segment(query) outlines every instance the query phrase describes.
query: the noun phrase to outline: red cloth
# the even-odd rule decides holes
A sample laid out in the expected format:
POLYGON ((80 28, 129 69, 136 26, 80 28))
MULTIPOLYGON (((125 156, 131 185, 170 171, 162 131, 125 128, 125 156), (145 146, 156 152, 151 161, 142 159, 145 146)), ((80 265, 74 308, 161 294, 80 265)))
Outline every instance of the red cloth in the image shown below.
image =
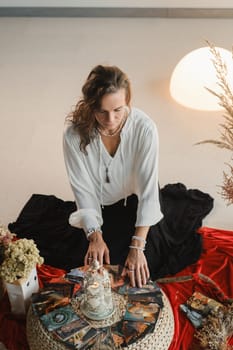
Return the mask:
MULTIPOLYGON (((203 252, 197 263, 186 268, 174 276, 192 276, 192 280, 181 282, 160 283, 161 287, 168 297, 173 309, 175 321, 175 334, 169 350, 187 350, 192 348, 196 342, 193 340, 194 328, 183 313, 179 309, 179 305, 187 300, 195 290, 221 301, 225 297, 233 298, 233 231, 229 231, 205 227, 198 231, 203 237, 203 252), (208 276, 213 282, 204 279, 202 275, 208 276)), ((10 305, 6 294, 0 303, 0 342, 4 343, 8 350, 29 350, 26 337, 26 319, 13 317, 10 313, 10 305)), ((63 275, 65 271, 63 270, 44 265, 38 268, 38 275, 41 286, 52 279, 63 275)), ((229 343, 233 345, 233 337, 229 343)))
MULTIPOLYGON (((211 283, 206 283, 200 278, 199 274, 205 275, 211 278, 220 288, 226 297, 233 298, 233 292, 233 231, 220 230, 218 229, 204 227, 199 230, 199 234, 203 235, 203 252, 197 263, 186 268, 175 276, 182 276, 193 275, 193 279, 189 281, 163 284, 159 284, 168 297, 171 303, 173 309, 175 321, 175 334, 169 350, 183 350, 192 349, 192 344, 196 342, 193 338, 194 332, 194 328, 183 313, 179 309, 179 305, 187 300, 191 296, 194 291, 199 291, 208 296, 219 299, 219 291, 217 291, 211 283)), ((229 343, 233 345, 233 337, 229 343)))
MULTIPOLYGON (((0 303, 0 341, 6 346, 8 350, 30 350, 27 342, 26 331, 26 318, 19 316, 13 316, 10 312, 10 306, 7 294, 6 292, 4 296, 0 303)), ((60 269, 55 268, 45 265, 41 265, 43 266, 37 268, 39 284, 41 288, 43 286, 43 282, 49 282, 52 278, 57 277, 64 275, 65 271, 60 269)))

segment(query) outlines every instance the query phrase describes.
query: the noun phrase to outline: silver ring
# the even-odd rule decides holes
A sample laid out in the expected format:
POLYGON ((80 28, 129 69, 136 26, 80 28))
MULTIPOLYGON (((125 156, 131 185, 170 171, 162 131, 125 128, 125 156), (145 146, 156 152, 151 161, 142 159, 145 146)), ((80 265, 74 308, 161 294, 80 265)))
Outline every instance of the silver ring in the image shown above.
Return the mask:
POLYGON ((131 271, 135 271, 135 269, 131 269, 127 266, 123 266, 128 270, 131 271))

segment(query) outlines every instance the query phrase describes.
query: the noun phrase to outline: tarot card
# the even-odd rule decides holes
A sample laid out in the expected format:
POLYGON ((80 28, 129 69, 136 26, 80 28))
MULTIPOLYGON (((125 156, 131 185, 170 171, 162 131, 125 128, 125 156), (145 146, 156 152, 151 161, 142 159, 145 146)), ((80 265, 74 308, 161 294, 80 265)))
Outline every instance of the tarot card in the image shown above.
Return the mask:
MULTIPOLYGON (((95 343, 90 347, 88 347, 88 350, 116 350, 120 349, 119 346, 116 346, 115 342, 114 342, 110 327, 105 327, 107 328, 102 328, 95 340, 95 343)), ((86 350, 86 348, 84 349, 86 350)))
POLYGON ((122 320, 116 324, 111 327, 111 333, 116 347, 125 347, 145 336, 147 334, 153 332, 154 328, 154 325, 149 323, 143 322, 128 321, 122 320))
POLYGON ((125 314, 123 318, 124 320, 131 321, 137 321, 151 323, 155 323, 157 320, 160 309, 159 305, 155 303, 144 303, 137 301, 132 301, 127 303, 125 314))
POLYGON ((130 294, 127 296, 129 302, 136 301, 144 303, 144 304, 149 303, 155 303, 161 308, 164 306, 163 301, 162 294, 159 290, 159 292, 153 293, 148 293, 134 294, 130 294))
POLYGON ((156 282, 149 281, 147 284, 142 286, 141 288, 137 287, 133 287, 128 283, 126 283, 119 287, 117 291, 120 294, 130 295, 131 294, 139 294, 154 293, 161 292, 160 289, 160 288, 156 282))
POLYGON ((154 329, 154 325, 143 322, 139 322, 125 321, 124 327, 125 335, 125 341, 127 345, 129 345, 142 338, 147 334, 150 333, 152 333, 154 329))
POLYGON ((210 314, 218 314, 219 311, 224 308, 223 304, 222 304, 215 300, 206 296, 199 292, 194 292, 191 297, 187 300, 185 304, 180 304, 180 309, 185 313, 187 317, 194 326, 194 327, 198 328, 202 326, 205 322, 206 321, 206 317, 210 314))
POLYGON ((108 270, 108 272, 116 276, 116 277, 121 275, 122 271, 123 271, 123 267, 120 265, 116 265, 106 264, 105 263, 104 268, 108 270))
POLYGON ((52 331, 61 327, 75 320, 79 319, 79 317, 74 311, 70 305, 66 305, 68 306, 58 308, 47 314, 41 315, 40 319, 42 323, 48 331, 52 331))
POLYGON ((124 325, 125 321, 121 320, 121 321, 117 323, 112 326, 111 327, 111 332, 115 346, 120 348, 126 346, 125 338, 124 333, 124 325))
POLYGON ((206 316, 211 312, 218 312, 219 309, 223 308, 223 305, 217 301, 213 299, 206 296, 199 292, 194 292, 190 298, 186 301, 187 306, 193 310, 197 311, 198 312, 204 316, 206 316))
POLYGON ((122 266, 118 265, 105 265, 104 267, 107 269, 111 283, 111 287, 112 289, 117 291, 119 287, 124 285, 124 284, 129 282, 127 278, 128 277, 122 277, 121 275, 123 268, 122 266))
POLYGON ((74 283, 70 283, 69 281, 64 281, 66 282, 47 283, 44 283, 44 290, 49 290, 53 291, 62 296, 71 298, 73 294, 74 288, 74 283))
POLYGON ((32 302, 32 308, 35 313, 39 316, 41 316, 50 312, 57 308, 63 307, 69 304, 70 302, 70 298, 68 297, 63 297, 62 295, 58 294, 52 290, 40 290, 38 293, 34 293, 31 298, 32 302))
POLYGON ((70 336, 69 338, 65 340, 65 343, 75 349, 80 349, 84 348, 87 349, 89 348, 95 343, 98 332, 97 330, 89 325, 88 325, 70 336))
POLYGON ((78 318, 78 319, 68 323, 55 330, 54 331, 54 335, 58 337, 59 339, 64 341, 71 337, 71 336, 89 325, 84 319, 78 318))
POLYGON ((68 279, 64 277, 61 277, 57 278, 53 278, 48 282, 50 283, 45 283, 45 288, 49 289, 52 288, 53 288, 58 292, 62 294, 63 292, 64 296, 68 295, 68 293, 70 293, 70 297, 73 297, 77 291, 81 289, 83 284, 83 282, 80 278, 80 280, 76 280, 74 279, 73 281, 68 279))
POLYGON ((84 271, 83 271, 78 268, 74 268, 76 269, 73 269, 65 275, 65 278, 72 282, 76 283, 83 284, 84 275, 85 275, 84 271))

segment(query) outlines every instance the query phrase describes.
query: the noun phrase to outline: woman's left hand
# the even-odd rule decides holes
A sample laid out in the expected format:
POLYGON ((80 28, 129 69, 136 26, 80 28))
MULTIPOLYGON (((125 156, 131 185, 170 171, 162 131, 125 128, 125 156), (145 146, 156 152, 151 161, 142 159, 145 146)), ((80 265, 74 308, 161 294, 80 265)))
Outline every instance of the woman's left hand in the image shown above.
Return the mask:
POLYGON ((122 277, 128 275, 128 276, 130 280, 130 284, 134 287, 136 286, 140 288, 142 287, 142 285, 146 284, 150 276, 149 270, 146 258, 142 250, 131 248, 129 251, 129 253, 125 262, 124 268, 122 272, 122 277))

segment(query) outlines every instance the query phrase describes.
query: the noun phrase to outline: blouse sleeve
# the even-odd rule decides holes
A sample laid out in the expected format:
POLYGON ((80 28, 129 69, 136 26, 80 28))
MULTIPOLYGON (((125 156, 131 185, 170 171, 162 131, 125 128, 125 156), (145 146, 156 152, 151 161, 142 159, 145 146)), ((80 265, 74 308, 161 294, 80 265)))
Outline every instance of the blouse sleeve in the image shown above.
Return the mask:
POLYGON ((80 151, 79 146, 79 136, 75 134, 71 126, 65 128, 63 139, 63 150, 65 163, 68 176, 71 187, 74 194, 75 199, 77 207, 77 211, 74 212, 70 215, 69 222, 72 226, 84 229, 85 233, 90 229, 100 228, 103 223, 102 215, 99 201, 97 197, 96 192, 87 170, 84 164, 83 158, 85 155, 80 151))
POLYGON ((135 173, 138 200, 138 204, 136 226, 150 226, 155 224, 161 220, 163 216, 160 206, 159 195, 158 172, 158 160, 159 146, 157 129, 154 123, 149 125, 141 131, 138 142, 138 152, 136 162, 135 173))

